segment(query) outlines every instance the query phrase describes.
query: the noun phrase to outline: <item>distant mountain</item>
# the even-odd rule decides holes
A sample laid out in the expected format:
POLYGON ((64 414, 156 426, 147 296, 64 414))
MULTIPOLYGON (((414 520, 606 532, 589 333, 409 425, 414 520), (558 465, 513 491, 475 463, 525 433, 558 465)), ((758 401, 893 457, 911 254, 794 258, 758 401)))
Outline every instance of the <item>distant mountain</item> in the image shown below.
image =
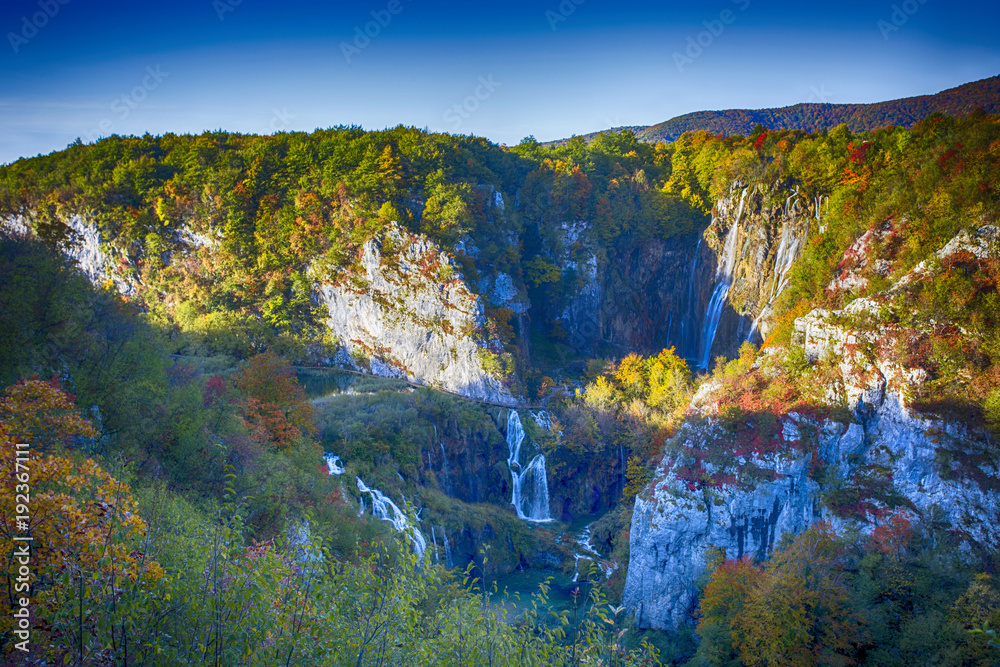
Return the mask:
MULTIPOLYGON (((675 140, 686 131, 704 130, 725 135, 749 135, 758 124, 770 129, 799 129, 807 131, 830 129, 845 122, 853 132, 868 131, 887 126, 909 126, 935 112, 963 117, 978 108, 990 113, 1000 113, 1000 75, 969 83, 934 94, 868 104, 837 104, 803 103, 788 107, 756 110, 742 109, 719 111, 702 111, 685 114, 655 125, 614 128, 581 136, 588 142, 597 134, 625 129, 632 130, 640 140, 651 142, 667 142, 675 140)), ((567 140, 549 142, 553 145, 563 145, 567 140)))

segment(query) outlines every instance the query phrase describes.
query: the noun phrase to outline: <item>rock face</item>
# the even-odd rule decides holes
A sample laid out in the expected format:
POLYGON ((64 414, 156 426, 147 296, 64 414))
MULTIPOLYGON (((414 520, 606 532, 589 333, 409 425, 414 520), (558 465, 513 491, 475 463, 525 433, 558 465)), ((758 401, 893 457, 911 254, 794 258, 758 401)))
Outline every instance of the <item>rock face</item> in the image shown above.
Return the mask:
POLYGON ((410 234, 394 223, 379 237, 366 241, 355 265, 328 275, 314 275, 318 299, 328 310, 328 328, 349 354, 354 367, 380 375, 404 378, 457 393, 467 397, 508 405, 516 402, 500 381, 485 370, 483 364, 492 352, 477 338, 484 323, 483 308, 478 296, 471 292, 448 255, 425 237, 410 234))
POLYGON ((655 353, 670 345, 693 363, 708 355, 710 360, 721 354, 734 357, 741 343, 749 338, 758 343, 769 332, 772 303, 787 286, 789 268, 800 255, 812 227, 818 223, 823 202, 778 184, 736 184, 715 205, 710 226, 701 235, 648 240, 623 249, 617 256, 604 257, 590 239, 591 229, 587 221, 564 221, 545 235, 544 253, 562 272, 572 286, 563 302, 549 305, 548 318, 560 321, 572 348, 585 352, 602 343, 614 349, 655 353), (729 284, 724 293, 717 288, 724 277, 729 284), (716 295, 716 308, 710 307, 716 295))
POLYGON ((822 199, 802 196, 798 190, 775 184, 734 182, 728 196, 719 199, 714 208, 712 224, 704 235, 709 250, 716 258, 714 266, 725 266, 727 244, 735 251, 725 303, 713 328, 704 318, 710 314, 711 295, 724 277, 716 270, 714 276, 699 275, 699 279, 709 285, 701 297, 705 306, 701 309, 700 344, 704 349, 706 337, 713 338, 707 353, 710 361, 719 355, 734 356, 744 340, 759 342, 769 334, 773 303, 788 285, 788 275, 793 262, 799 257, 814 226, 818 224, 822 214, 822 199), (736 238, 728 238, 731 231, 736 238))
MULTIPOLYGON (((724 483, 714 488, 693 489, 683 474, 686 458, 666 459, 644 497, 637 498, 631 528, 631 554, 624 600, 642 626, 671 629, 692 621, 696 603, 696 584, 713 549, 722 549, 728 559, 749 554, 760 560, 768 558, 783 534, 796 534, 823 519, 840 528, 849 522, 869 531, 884 504, 878 497, 866 497, 859 486, 858 505, 847 509, 863 516, 851 518, 832 511, 822 503, 826 494, 842 485, 851 485, 873 470, 891 481, 891 490, 917 518, 945 521, 971 541, 981 545, 1000 544, 1000 493, 1000 470, 995 463, 978 467, 986 479, 978 483, 957 474, 961 456, 979 454, 983 449, 973 436, 949 424, 912 415, 896 392, 890 392, 874 404, 859 402, 866 414, 851 423, 813 422, 793 413, 784 417, 784 439, 789 446, 786 453, 765 458, 749 457, 738 465, 751 463, 772 473, 774 480, 757 482, 747 491, 744 484, 724 483), (821 477, 815 474, 814 454, 800 454, 795 443, 807 429, 818 437, 818 453, 827 468, 821 477), (943 471, 937 463, 943 450, 954 454, 953 465, 943 471)), ((692 450, 707 447, 714 424, 687 427, 679 435, 692 450)), ((735 477, 739 470, 725 470, 735 477)))
MULTIPOLYGON (((97 286, 112 285, 124 296, 131 296, 137 291, 137 285, 134 274, 122 253, 118 253, 118 261, 114 261, 112 256, 113 250, 103 243, 101 235, 96 225, 84 216, 73 214, 61 221, 65 228, 58 243, 58 247, 66 256, 74 261, 93 284, 97 286)), ((36 236, 30 220, 24 217, 16 216, 0 221, 0 227, 17 235, 36 236)))
MULTIPOLYGON (((852 419, 842 422, 791 413, 777 416, 781 425, 780 442, 765 453, 738 450, 714 465, 702 459, 727 438, 714 414, 713 385, 706 385, 693 402, 702 415, 690 419, 680 431, 649 488, 636 500, 630 536, 631 556, 624 599, 643 627, 672 628, 693 621, 697 581, 713 548, 723 550, 727 558, 767 558, 782 535, 798 533, 819 520, 870 532, 888 508, 901 508, 916 519, 946 523, 967 547, 994 549, 1000 542, 1000 468, 982 434, 910 411, 906 397, 926 377, 920 369, 903 368, 895 358, 879 353, 872 357, 861 353, 886 332, 871 324, 881 305, 878 297, 857 299, 837 314, 817 309, 796 321, 794 342, 812 359, 832 358, 839 363, 843 390, 831 393, 830 399, 847 407, 852 419)), ((995 253, 996 229, 982 228, 972 234, 963 233, 938 253, 939 260, 959 250, 983 256, 995 253)), ((923 264, 902 279, 889 293, 912 281, 932 277, 932 270, 923 264)))

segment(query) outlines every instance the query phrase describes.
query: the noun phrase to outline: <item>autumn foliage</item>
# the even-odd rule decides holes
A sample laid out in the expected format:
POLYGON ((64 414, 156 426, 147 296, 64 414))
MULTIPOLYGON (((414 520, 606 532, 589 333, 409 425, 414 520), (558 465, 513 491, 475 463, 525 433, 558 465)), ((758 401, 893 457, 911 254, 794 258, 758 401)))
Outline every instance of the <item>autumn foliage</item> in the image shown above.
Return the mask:
MULTIPOLYGON (((5 453, 0 462, 0 507, 0 553, 13 554, 16 536, 31 535, 31 598, 39 624, 58 634, 64 630, 62 615, 70 606, 67 601, 82 590, 89 604, 111 604, 125 586, 141 585, 164 576, 159 564, 144 557, 141 543, 147 529, 128 486, 105 471, 92 459, 71 455, 63 445, 76 438, 95 438, 98 434, 91 424, 80 416, 69 395, 52 382, 26 379, 7 389, 0 403, 0 449, 5 453), (16 525, 12 509, 27 494, 28 526, 16 525), (18 467, 14 455, 15 443, 28 443, 28 460, 18 467), (26 486, 18 473, 26 472, 28 481, 26 486), (86 586, 75 584, 85 578, 86 586)), ((25 595, 24 591, 15 592, 19 562, 6 558, 0 570, 0 595, 9 600, 25 595)), ((0 616, 0 633, 11 628, 10 615, 0 616)))
POLYGON ((236 376, 235 386, 246 397, 243 409, 244 418, 255 434, 281 448, 287 447, 307 433, 312 435, 315 431, 313 410, 288 363, 270 351, 251 358, 245 368, 236 376))
MULTIPOLYGON (((702 616, 698 632, 718 644, 720 640, 742 664, 752 667, 768 665, 800 666, 825 665, 850 665, 864 634, 850 604, 849 591, 840 572, 845 553, 843 545, 827 524, 818 524, 798 536, 782 549, 762 568, 748 558, 721 563, 706 586, 701 605, 702 616)), ((705 650, 719 650, 719 646, 708 646, 705 650)))

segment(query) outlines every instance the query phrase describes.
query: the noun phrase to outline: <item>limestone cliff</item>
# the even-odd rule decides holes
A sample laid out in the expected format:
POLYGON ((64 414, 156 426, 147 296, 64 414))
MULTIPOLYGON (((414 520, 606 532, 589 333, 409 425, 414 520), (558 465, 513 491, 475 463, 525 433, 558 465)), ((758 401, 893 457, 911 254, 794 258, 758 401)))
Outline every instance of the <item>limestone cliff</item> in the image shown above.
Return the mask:
POLYGON ((748 339, 759 343, 770 331, 773 302, 787 286, 788 272, 822 215, 823 199, 806 197, 787 184, 736 182, 714 206, 710 225, 701 234, 643 241, 625 246, 610 256, 599 250, 588 221, 565 221, 544 233, 544 254, 559 267, 570 287, 563 301, 550 307, 547 317, 561 322, 571 347, 587 353, 602 343, 618 353, 637 351, 651 354, 672 345, 695 366, 710 365, 718 355, 734 356, 741 343, 748 339))
MULTIPOLYGON (((778 441, 747 449, 733 445, 716 410, 718 384, 706 383, 694 401, 694 411, 672 443, 649 488, 636 500, 630 536, 631 555, 624 600, 644 627, 673 628, 691 621, 696 602, 696 582, 703 573, 710 550, 721 549, 729 559, 749 554, 765 560, 783 534, 796 533, 821 520, 870 532, 888 508, 901 508, 916 520, 943 523, 959 536, 964 548, 994 549, 1000 542, 1000 466, 989 453, 985 433, 913 411, 908 398, 926 375, 919 369, 907 368, 880 343, 890 332, 877 315, 884 299, 913 281, 933 278, 933 268, 923 263, 884 294, 855 300, 840 312, 814 311, 796 321, 797 334, 793 341, 810 359, 827 361, 839 379, 830 384, 829 402, 846 408, 846 420, 792 412, 775 416, 781 426, 778 441)), ((984 227, 956 238, 938 253, 939 259, 956 252, 996 256, 996 228, 984 227)))
POLYGON ((328 329, 349 354, 349 361, 356 367, 376 374, 404 378, 481 400, 504 404, 516 402, 502 382, 484 368, 493 353, 480 335, 484 322, 483 306, 478 296, 469 289, 450 257, 426 237, 411 234, 398 225, 392 224, 378 237, 365 242, 354 265, 329 269, 314 268, 312 272, 319 301, 328 309, 328 329))

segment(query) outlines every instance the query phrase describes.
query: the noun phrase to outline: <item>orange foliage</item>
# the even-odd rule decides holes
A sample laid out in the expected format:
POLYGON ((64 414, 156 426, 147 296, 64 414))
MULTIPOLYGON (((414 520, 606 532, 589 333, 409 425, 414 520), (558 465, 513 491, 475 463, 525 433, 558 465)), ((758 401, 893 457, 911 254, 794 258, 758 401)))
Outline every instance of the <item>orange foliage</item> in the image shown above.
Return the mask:
POLYGON ((875 528, 872 535, 870 544, 871 548, 889 556, 899 556, 905 551, 912 537, 912 523, 904 512, 897 511, 884 518, 883 523, 875 528))
MULTIPOLYGON (((70 396, 50 383, 35 379, 22 381, 7 389, 0 403, 0 476, 0 553, 13 554, 16 545, 26 544, 13 538, 31 536, 30 597, 38 615, 50 615, 60 607, 60 590, 56 584, 60 575, 87 576, 90 588, 103 598, 115 597, 125 583, 159 579, 164 573, 157 562, 145 560, 136 547, 147 530, 128 486, 105 472, 91 459, 77 460, 61 452, 61 445, 75 437, 97 437, 96 429, 77 414, 70 396), (27 525, 19 524, 13 509, 19 503, 27 507, 27 525), (28 443, 27 459, 17 460, 13 454, 16 443, 28 443), (44 448, 60 450, 43 454, 44 448)), ((5 558, 0 574, 2 594, 8 601, 27 595, 18 582, 19 561, 5 558)), ((0 617, 0 633, 10 629, 10 616, 0 617)))
POLYGON ((270 351, 252 357, 247 365, 235 378, 236 388, 247 398, 243 410, 245 419, 255 434, 279 447, 286 447, 306 433, 315 434, 314 412, 301 387, 298 383, 288 362, 270 351))

